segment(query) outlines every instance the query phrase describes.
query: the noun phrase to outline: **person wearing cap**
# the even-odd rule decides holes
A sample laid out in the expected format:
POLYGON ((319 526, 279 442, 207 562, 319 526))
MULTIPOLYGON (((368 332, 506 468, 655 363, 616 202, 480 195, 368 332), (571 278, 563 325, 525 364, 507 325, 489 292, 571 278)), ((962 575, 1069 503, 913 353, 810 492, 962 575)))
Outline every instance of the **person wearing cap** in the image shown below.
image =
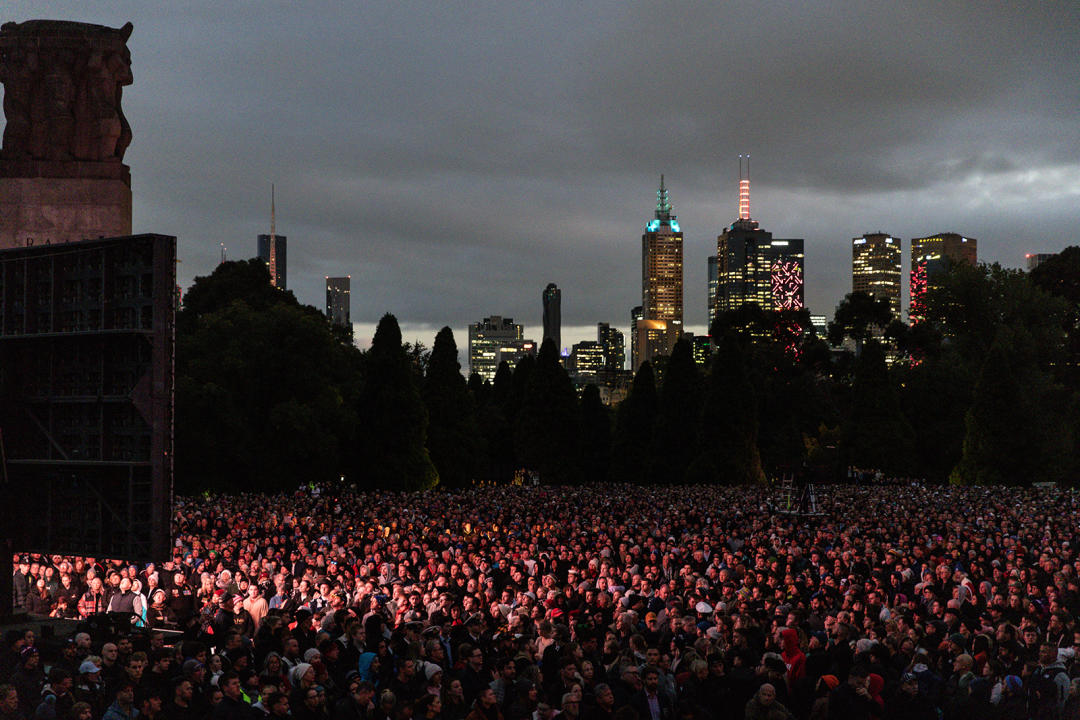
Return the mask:
POLYGON ((96 715, 100 714, 105 708, 105 695, 101 677, 101 668, 92 658, 87 658, 80 665, 78 669, 78 678, 73 689, 76 700, 88 703, 93 709, 96 715))
POLYGON ((36 647, 26 645, 20 653, 20 667, 10 679, 10 683, 17 689, 23 711, 28 714, 33 708, 33 698, 39 697, 42 688, 46 680, 46 676, 41 663, 41 658, 36 647))

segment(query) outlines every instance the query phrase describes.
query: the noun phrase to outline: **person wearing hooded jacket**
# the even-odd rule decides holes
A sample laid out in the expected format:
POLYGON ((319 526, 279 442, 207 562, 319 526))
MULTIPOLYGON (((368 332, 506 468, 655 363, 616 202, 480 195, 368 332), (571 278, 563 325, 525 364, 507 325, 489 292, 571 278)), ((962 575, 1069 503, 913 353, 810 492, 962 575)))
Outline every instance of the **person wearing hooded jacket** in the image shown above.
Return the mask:
POLYGON ((781 637, 782 651, 781 656, 787 669, 786 679, 789 690, 794 689, 796 685, 806 675, 806 656, 800 647, 798 633, 795 628, 785 628, 780 632, 781 637))

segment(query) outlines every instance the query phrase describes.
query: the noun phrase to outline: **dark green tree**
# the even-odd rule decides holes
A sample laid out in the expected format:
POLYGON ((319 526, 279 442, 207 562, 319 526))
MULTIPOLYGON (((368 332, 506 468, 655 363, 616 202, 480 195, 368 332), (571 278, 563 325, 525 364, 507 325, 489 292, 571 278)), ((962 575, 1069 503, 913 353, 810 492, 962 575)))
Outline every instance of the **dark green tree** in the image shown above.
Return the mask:
POLYGON ((581 454, 579 464, 583 479, 588 482, 607 480, 611 456, 611 433, 610 412, 602 403, 599 390, 595 384, 588 384, 582 393, 579 411, 579 445, 581 454))
POLYGON ((670 356, 659 395, 658 412, 653 434, 653 454, 649 481, 660 484, 671 484, 683 482, 687 467, 699 452, 698 440, 701 411, 701 377, 693 357, 690 342, 685 338, 680 338, 676 343, 670 356))
POLYGON ((365 384, 360 406, 362 422, 358 455, 362 464, 361 484, 368 488, 390 488, 404 490, 416 490, 434 487, 438 482, 438 475, 431 461, 426 445, 428 417, 417 386, 414 365, 402 346, 400 329, 394 315, 387 313, 380 320, 370 349, 365 355, 365 384))
POLYGON ((856 366, 851 409, 844 428, 844 445, 848 462, 862 468, 881 469, 889 474, 910 471, 913 431, 902 413, 886 366, 884 349, 878 341, 871 338, 865 342, 856 366))
POLYGON ((427 371, 422 390, 422 395, 429 419, 427 440, 430 457, 437 471, 442 485, 454 488, 467 487, 477 477, 482 444, 473 401, 461 372, 457 348, 451 328, 443 327, 436 336, 427 366, 427 371))
POLYGON ((177 316, 177 335, 181 336, 193 330, 199 317, 229 307, 234 301, 241 300, 254 310, 260 310, 279 304, 300 307, 292 291, 283 291, 271 286, 269 272, 264 261, 257 259, 244 261, 231 261, 219 264, 210 276, 198 276, 183 298, 182 310, 177 316))
POLYGON ((863 344, 877 332, 882 333, 890 324, 893 318, 888 298, 877 298, 863 292, 854 292, 846 295, 837 306, 833 319, 828 326, 828 340, 834 346, 840 346, 846 338, 851 338, 856 343, 856 354, 860 354, 863 344))
POLYGON ((1064 421, 1070 409, 1060 386, 1053 383, 1049 374, 1038 367, 1030 337, 1025 329, 1002 326, 991 345, 975 388, 974 398, 966 417, 962 459, 953 478, 957 482, 982 485, 993 484, 1028 485, 1033 482, 1062 480, 1068 464, 1067 449, 1072 447, 1071 427, 1064 421))
POLYGON ((657 392, 651 363, 647 361, 642 363, 635 375, 629 395, 619 404, 616 416, 616 429, 612 444, 611 480, 618 482, 642 483, 646 480, 651 457, 653 426, 658 406, 657 392))
POLYGON ((196 492, 206 489, 263 491, 295 488, 301 481, 326 481, 348 472, 347 455, 357 428, 355 405, 361 380, 359 352, 336 341, 324 317, 314 309, 282 301, 256 310, 241 299, 234 299, 229 305, 194 316, 194 307, 183 309, 185 333, 178 333, 176 375, 176 482, 182 492, 196 492))
POLYGON ((1071 246, 1039 265, 1030 272, 1030 279, 1034 285, 1063 302, 1061 326, 1065 336, 1062 361, 1055 364, 1056 375, 1074 394, 1080 392, 1080 247, 1071 246))
POLYGON ((709 455, 719 481, 726 484, 759 482, 765 479, 758 447, 758 416, 757 399, 746 369, 742 344, 734 334, 729 333, 717 339, 716 349, 710 374, 706 386, 702 416, 701 440, 703 451, 709 455))
POLYGON ((558 350, 551 338, 546 338, 542 345, 525 391, 525 396, 517 420, 515 434, 515 447, 523 467, 539 471, 542 483, 561 484, 575 481, 578 477, 577 426, 577 398, 566 371, 559 362, 558 350))
MULTIPOLYGON (((910 473, 935 482, 945 481, 961 458, 965 428, 965 415, 971 404, 976 377, 969 372, 953 351, 942 356, 926 355, 924 360, 910 365, 894 366, 899 401, 903 412, 914 432, 910 473)), ((929 324, 923 322, 912 326, 913 332, 929 324)))

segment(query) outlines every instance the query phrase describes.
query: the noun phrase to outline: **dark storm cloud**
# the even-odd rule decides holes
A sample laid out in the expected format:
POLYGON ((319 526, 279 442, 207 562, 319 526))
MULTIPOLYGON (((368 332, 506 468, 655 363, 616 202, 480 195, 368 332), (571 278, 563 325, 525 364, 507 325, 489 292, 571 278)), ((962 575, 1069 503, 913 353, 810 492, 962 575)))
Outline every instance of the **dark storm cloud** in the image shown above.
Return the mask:
POLYGON ((390 309, 407 325, 458 328, 487 314, 506 314, 536 327, 543 285, 553 280, 563 288, 563 323, 588 326, 601 319, 626 327, 630 307, 640 302, 640 232, 651 215, 659 173, 665 173, 685 234, 687 323, 700 326, 705 318, 705 257, 715 250, 715 236, 735 215, 735 155, 750 150, 754 159, 753 214, 779 237, 806 237, 808 297, 813 310, 828 314, 850 284, 850 237, 879 228, 906 238, 952 228, 979 238, 980 257, 1017 265, 1025 251, 1058 250, 1070 241, 1080 216, 1080 88, 1074 52, 1080 44, 1080 11, 1074 3, 479 3, 365 3, 359 7, 251 2, 177 5, 46 3, 16 6, 4 20, 47 16, 119 25, 131 19, 135 82, 123 99, 136 136, 126 159, 133 166, 136 228, 180 235, 183 281, 212 270, 224 242, 233 258, 254 254, 255 235, 269 228, 269 184, 277 182, 278 230, 289 237, 289 282, 303 301, 321 305, 324 274, 353 275, 353 318, 370 323, 390 309))

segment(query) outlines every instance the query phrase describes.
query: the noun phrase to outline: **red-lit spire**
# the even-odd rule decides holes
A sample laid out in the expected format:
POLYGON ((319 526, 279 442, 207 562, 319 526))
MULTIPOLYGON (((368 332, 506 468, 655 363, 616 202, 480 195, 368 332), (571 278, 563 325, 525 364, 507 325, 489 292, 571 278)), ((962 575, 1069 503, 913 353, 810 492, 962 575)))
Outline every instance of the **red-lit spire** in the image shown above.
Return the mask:
POLYGON ((739 220, 750 220, 750 154, 743 155, 739 154, 739 220), (744 178, 743 171, 743 160, 744 156, 746 160, 746 172, 744 178))

